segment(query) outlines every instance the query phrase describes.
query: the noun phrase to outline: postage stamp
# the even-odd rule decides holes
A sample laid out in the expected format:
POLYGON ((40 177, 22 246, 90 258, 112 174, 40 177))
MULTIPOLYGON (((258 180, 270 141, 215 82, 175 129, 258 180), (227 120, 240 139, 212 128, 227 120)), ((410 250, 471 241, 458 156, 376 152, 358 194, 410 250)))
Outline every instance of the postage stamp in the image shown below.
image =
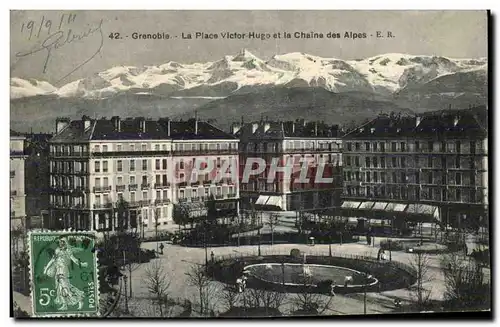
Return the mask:
POLYGON ((63 316, 97 316, 99 311, 99 284, 97 258, 97 253, 94 249, 96 238, 94 232, 65 232, 45 231, 30 233, 28 238, 30 262, 32 311, 34 317, 63 316))

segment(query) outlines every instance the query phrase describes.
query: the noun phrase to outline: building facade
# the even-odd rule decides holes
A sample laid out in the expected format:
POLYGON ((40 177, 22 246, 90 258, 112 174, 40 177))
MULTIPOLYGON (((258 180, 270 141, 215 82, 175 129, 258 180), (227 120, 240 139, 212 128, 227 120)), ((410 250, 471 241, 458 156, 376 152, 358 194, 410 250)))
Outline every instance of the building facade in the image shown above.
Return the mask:
POLYGON ((342 149, 341 132, 337 126, 331 126, 318 122, 307 122, 303 120, 280 122, 262 120, 258 122, 233 124, 232 133, 240 138, 240 179, 245 169, 249 169, 249 162, 257 158, 262 159, 265 163, 266 167, 260 174, 253 175, 245 182, 240 182, 241 202, 243 207, 248 209, 255 205, 274 210, 294 211, 303 210, 322 210, 339 206, 341 197, 342 187, 341 175, 342 157, 341 153, 342 149), (272 171, 273 160, 278 163, 279 168, 287 164, 292 170, 288 171, 272 171), (308 180, 300 180, 301 168, 305 166, 303 174, 308 180), (320 178, 332 180, 328 183, 320 182, 320 178))
POLYGON ((25 148, 26 136, 12 130, 10 132, 10 206, 11 228, 12 229, 26 228, 26 204, 25 181, 25 165, 26 159, 25 148))
POLYGON ((57 133, 51 141, 51 212, 54 228, 64 228, 68 226, 75 229, 110 231, 121 229, 142 229, 163 228, 173 223, 174 206, 181 204, 199 207, 212 195, 224 206, 233 206, 237 211, 238 193, 238 185, 236 180, 233 184, 215 181, 216 171, 198 178, 192 184, 193 164, 196 160, 220 162, 227 159, 237 160, 237 139, 210 124, 193 119, 186 121, 172 121, 166 117, 156 120, 141 118, 128 118, 124 120, 116 116, 109 119, 94 119, 84 116, 81 120, 71 121, 59 118, 56 124, 57 133), (117 211, 119 202, 127 205, 127 220, 118 219, 117 211))
POLYGON ((395 211, 410 215, 427 214, 436 218, 446 225, 472 224, 488 217, 488 155, 487 130, 479 121, 473 111, 444 111, 436 113, 429 113, 415 117, 382 115, 348 133, 344 138, 344 196, 346 201, 343 206, 351 212, 359 209, 361 216, 364 210, 380 210, 389 219, 395 211), (398 209, 394 204, 401 204, 398 209))

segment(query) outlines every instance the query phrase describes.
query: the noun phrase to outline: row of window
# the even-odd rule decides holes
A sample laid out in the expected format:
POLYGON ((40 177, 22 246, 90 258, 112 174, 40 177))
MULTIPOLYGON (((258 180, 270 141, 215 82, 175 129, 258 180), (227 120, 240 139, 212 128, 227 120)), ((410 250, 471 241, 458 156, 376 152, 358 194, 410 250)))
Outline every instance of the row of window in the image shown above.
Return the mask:
MULTIPOLYGON (((103 160, 101 161, 94 161, 94 172, 97 173, 103 172, 104 173, 108 172, 108 160, 103 160)), ((192 160, 187 161, 180 159, 177 163, 177 169, 194 168, 197 161, 194 157, 192 160)), ((155 159, 155 170, 167 170, 167 159, 155 159)), ((150 167, 149 163, 149 159, 143 159, 139 160, 141 169, 143 171, 148 171, 150 167)), ((132 172, 136 171, 137 166, 136 165, 136 159, 129 159, 128 162, 128 170, 132 172)), ((116 172, 124 172, 124 160, 116 160, 116 172)), ((215 167, 219 168, 226 162, 219 157, 214 160, 215 167)), ((206 163, 209 159, 205 159, 200 168, 203 169, 208 165, 206 163)))
MULTIPOLYGON (((97 144, 93 145, 92 150, 94 152, 107 152, 114 151, 118 152, 125 151, 167 151, 168 149, 167 144, 141 143, 143 144, 133 143, 128 144, 113 144, 115 145, 97 144)), ((172 148, 176 151, 187 151, 220 150, 226 150, 237 149, 238 142, 232 142, 210 143, 204 142, 202 143, 173 143, 172 148)), ((62 153, 66 154, 79 153, 84 153, 89 151, 89 145, 52 145, 50 148, 51 153, 62 153)))
POLYGON ((358 156, 353 156, 345 155, 344 158, 345 167, 385 168, 405 168, 416 167, 437 168, 446 169, 450 168, 465 169, 473 169, 480 168, 482 164, 481 159, 462 158, 458 156, 448 157, 422 156, 415 158, 408 158, 404 156, 393 156, 387 157, 383 156, 377 157, 364 157, 364 159, 358 156))
POLYGON ((423 187, 422 189, 418 188, 410 188, 398 186, 371 186, 361 187, 347 187, 346 191, 348 196, 357 196, 371 198, 389 199, 394 200, 412 200, 447 201, 454 202, 477 203, 482 201, 479 199, 480 193, 474 189, 462 189, 458 188, 448 189, 423 187))
POLYGON ((421 184, 431 184, 454 185, 461 185, 468 186, 475 185, 475 173, 460 173, 460 172, 445 174, 431 172, 420 173, 422 172, 416 172, 412 174, 408 174, 405 172, 395 173, 378 172, 344 172, 344 178, 346 182, 355 181, 374 183, 398 183, 421 184))
POLYGON ((370 142, 346 142, 347 151, 385 152, 386 150, 392 152, 407 152, 405 151, 414 152, 437 152, 466 153, 475 153, 477 149, 482 149, 482 142, 471 141, 467 142, 457 141, 440 142, 430 141, 403 141, 397 142, 393 141, 389 142, 370 142))

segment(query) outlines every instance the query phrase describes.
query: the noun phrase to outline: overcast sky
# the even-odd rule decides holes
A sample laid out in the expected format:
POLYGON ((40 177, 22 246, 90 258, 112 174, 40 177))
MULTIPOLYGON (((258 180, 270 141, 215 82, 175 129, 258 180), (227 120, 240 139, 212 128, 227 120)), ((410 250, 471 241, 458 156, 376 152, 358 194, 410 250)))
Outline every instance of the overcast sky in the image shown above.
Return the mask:
POLYGON ((228 54, 237 54, 243 47, 265 60, 276 54, 292 52, 304 52, 320 56, 347 59, 363 58, 390 52, 431 55, 463 58, 487 56, 487 20, 486 11, 256 11, 75 11, 71 12, 45 11, 11 11, 11 77, 43 79, 58 86, 112 67, 122 65, 140 66, 161 64, 172 60, 185 63, 217 60, 228 54), (307 39, 231 40, 220 39, 214 40, 182 40, 181 34, 200 32, 221 33, 227 31, 245 33, 253 31, 258 33, 293 32, 321 32, 326 36, 327 32, 343 33, 347 31, 367 33, 367 39, 307 39), (165 32, 171 35, 171 40, 132 40, 132 32, 147 33, 165 32), (375 38, 376 31, 392 31, 393 38, 375 38), (123 39, 118 40, 109 38, 110 33, 119 33, 123 39), (80 40, 72 36, 89 34, 80 40))

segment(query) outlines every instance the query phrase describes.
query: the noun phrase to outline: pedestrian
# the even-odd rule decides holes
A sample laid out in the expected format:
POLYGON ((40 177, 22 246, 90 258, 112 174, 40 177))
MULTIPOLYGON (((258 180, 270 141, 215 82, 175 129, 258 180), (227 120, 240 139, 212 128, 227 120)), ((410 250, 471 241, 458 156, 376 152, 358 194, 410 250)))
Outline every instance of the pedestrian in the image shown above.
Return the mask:
POLYGON ((213 251, 212 250, 210 255, 211 257, 211 262, 214 263, 214 258, 215 256, 213 251))
POLYGON ((160 251, 160 254, 163 255, 164 244, 162 243, 161 242, 159 247, 160 251))

